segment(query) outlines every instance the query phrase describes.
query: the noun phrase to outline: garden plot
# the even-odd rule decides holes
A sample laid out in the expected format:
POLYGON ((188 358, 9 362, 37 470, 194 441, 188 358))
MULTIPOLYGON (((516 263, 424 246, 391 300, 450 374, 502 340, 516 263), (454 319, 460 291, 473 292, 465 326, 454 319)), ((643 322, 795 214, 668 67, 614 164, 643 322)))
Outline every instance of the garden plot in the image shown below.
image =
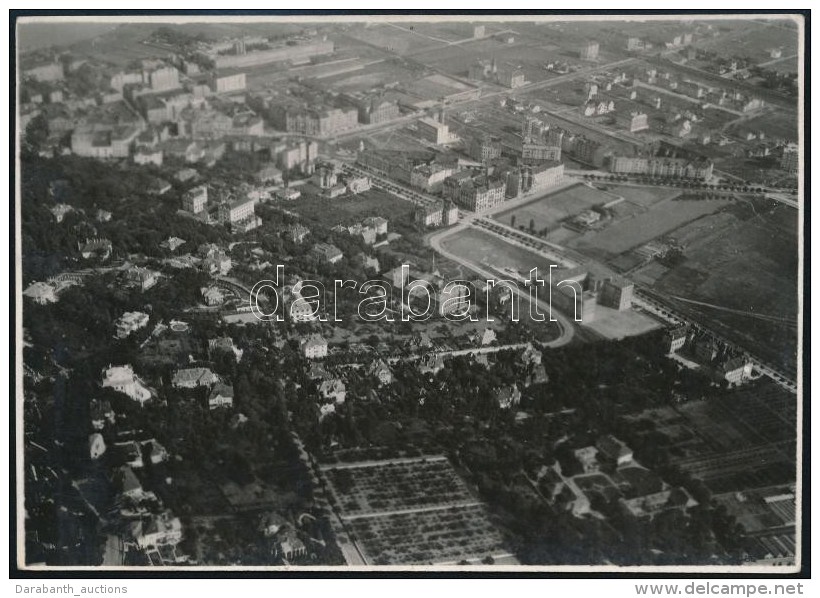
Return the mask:
POLYGON ((399 511, 475 503, 466 486, 446 459, 438 458, 434 460, 419 460, 369 463, 328 469, 324 472, 337 503, 341 505, 345 518, 374 513, 399 511))
POLYGON ((355 519, 350 526, 358 544, 370 564, 380 565, 450 563, 457 564, 462 561, 480 561, 490 557, 494 559, 510 556, 502 537, 489 520, 483 507, 475 505, 468 507, 442 509, 417 513, 401 514, 355 519))
POLYGON ((484 505, 471 494, 466 484, 444 456, 357 462, 322 467, 322 472, 335 510, 359 552, 369 565, 457 564, 464 561, 492 563, 501 558, 506 563, 516 560, 505 546, 504 538, 492 522, 484 505))

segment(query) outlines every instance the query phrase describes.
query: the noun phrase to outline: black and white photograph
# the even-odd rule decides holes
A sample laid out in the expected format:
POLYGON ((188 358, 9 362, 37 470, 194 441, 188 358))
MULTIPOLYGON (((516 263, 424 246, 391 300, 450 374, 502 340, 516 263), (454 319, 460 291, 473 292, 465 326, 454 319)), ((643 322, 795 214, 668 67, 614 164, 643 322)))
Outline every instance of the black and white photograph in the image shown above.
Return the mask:
POLYGON ((806 115, 804 95, 808 10, 777 13, 553 14, 526 14, 23 14, 12 18, 12 213, 13 275, 12 484, 12 566, 24 572, 327 571, 416 572, 687 571, 777 575, 800 573, 804 563, 804 335, 806 115))

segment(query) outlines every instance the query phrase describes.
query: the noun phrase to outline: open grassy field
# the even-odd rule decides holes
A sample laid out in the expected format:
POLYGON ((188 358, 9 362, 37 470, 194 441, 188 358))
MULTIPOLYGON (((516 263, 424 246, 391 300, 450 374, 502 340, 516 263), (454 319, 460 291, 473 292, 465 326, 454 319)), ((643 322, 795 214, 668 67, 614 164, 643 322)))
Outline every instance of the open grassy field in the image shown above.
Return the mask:
POLYGON ((366 44, 380 48, 387 51, 401 55, 411 54, 428 49, 444 47, 447 43, 414 33, 403 25, 397 26, 386 23, 371 24, 358 26, 349 30, 346 35, 366 44))
POLYGON ((533 220, 536 231, 546 227, 553 228, 562 220, 577 214, 596 205, 604 204, 615 199, 614 195, 579 184, 545 196, 518 207, 497 214, 493 217, 500 222, 509 225, 514 217, 516 225, 528 225, 533 220))
POLYGON ((607 184, 607 191, 612 194, 624 197, 627 202, 644 208, 648 208, 654 205, 672 198, 680 194, 679 190, 667 187, 642 186, 607 184))
POLYGON ((331 91, 346 92, 364 91, 377 86, 400 82, 405 82, 418 77, 421 72, 420 68, 413 68, 391 59, 378 59, 369 61, 355 60, 349 66, 342 64, 335 68, 335 64, 319 65, 313 67, 311 72, 303 75, 315 78, 311 81, 311 86, 331 91))
POLYGON ((797 73, 798 71, 799 65, 797 56, 793 56, 768 65, 765 68, 784 73, 797 73))
POLYGON ((673 236, 685 241, 685 261, 658 278, 653 290, 667 296, 701 302, 706 305, 678 302, 679 309, 692 314, 728 338, 737 342, 761 357, 788 369, 795 368, 797 331, 793 323, 797 317, 798 262, 797 245, 797 212, 785 206, 777 206, 764 212, 742 214, 730 219, 723 215, 716 215, 676 232, 673 236), (768 318, 782 318, 779 323, 768 318))
POLYGON ((668 233, 693 220, 712 213, 730 204, 730 200, 675 201, 669 200, 656 205, 652 210, 615 222, 599 232, 591 232, 576 238, 569 244, 572 248, 605 261, 617 255, 668 233))
POLYGON ((749 57, 756 63, 763 63, 771 60, 769 53, 770 49, 781 48, 784 56, 796 54, 798 47, 797 29, 792 27, 793 23, 772 21, 768 23, 744 21, 735 21, 727 24, 723 23, 716 24, 722 29, 721 34, 717 37, 697 42, 696 45, 715 52, 749 57))
POLYGON ((763 131, 767 137, 776 139, 780 138, 795 141, 798 139, 798 123, 795 114, 777 110, 771 110, 764 114, 748 120, 743 123, 742 130, 754 130, 763 131))
POLYGON ((560 49, 549 40, 527 41, 523 43, 517 38, 514 44, 507 44, 496 38, 483 38, 441 48, 430 49, 415 55, 414 59, 422 62, 432 67, 457 76, 466 76, 470 65, 481 59, 486 60, 495 60, 499 68, 507 68, 511 66, 519 66, 523 68, 527 80, 532 82, 544 80, 556 76, 543 69, 543 64, 550 60, 558 58, 560 49))
MULTIPOLYGON (((463 22, 451 22, 444 21, 440 22, 402 22, 397 24, 408 29, 411 28, 418 35, 429 37, 451 43, 473 37, 473 23, 463 22)), ((485 27, 485 32, 491 32, 493 27, 485 27)))
POLYGON ((157 48, 142 43, 158 26, 150 24, 132 24, 119 26, 115 30, 106 32, 93 40, 85 40, 72 46, 72 51, 81 56, 103 57, 105 61, 120 66, 124 66, 135 60, 160 56, 165 54, 157 48))

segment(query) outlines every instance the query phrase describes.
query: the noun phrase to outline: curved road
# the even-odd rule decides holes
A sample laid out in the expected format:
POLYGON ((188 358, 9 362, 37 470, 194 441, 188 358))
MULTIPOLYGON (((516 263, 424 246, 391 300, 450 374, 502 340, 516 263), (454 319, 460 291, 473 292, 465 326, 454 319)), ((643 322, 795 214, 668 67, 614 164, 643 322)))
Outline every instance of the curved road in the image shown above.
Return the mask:
MULTIPOLYGON (((455 226, 433 233, 428 239, 431 248, 444 257, 474 272, 487 280, 493 280, 497 278, 495 274, 470 261, 448 251, 442 247, 442 240, 469 227, 476 215, 467 216, 462 222, 455 226)), ((559 327, 560 334, 557 339, 542 344, 543 346, 558 347, 568 344, 572 340, 575 331, 572 321, 557 311, 553 311, 552 315, 556 319, 555 324, 559 327)), ((545 314, 550 314, 550 306, 548 301, 537 299, 538 305, 545 314)), ((525 299, 529 304, 530 298, 529 294, 516 286, 515 291, 518 296, 525 299)))

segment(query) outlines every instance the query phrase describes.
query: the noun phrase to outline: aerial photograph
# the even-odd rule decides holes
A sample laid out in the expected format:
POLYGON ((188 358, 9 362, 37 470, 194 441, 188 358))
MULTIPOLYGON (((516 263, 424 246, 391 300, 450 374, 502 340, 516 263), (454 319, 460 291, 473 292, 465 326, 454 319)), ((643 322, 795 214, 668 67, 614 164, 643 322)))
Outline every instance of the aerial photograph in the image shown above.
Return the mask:
POLYGON ((627 15, 301 15, 23 16, 15 20, 12 83, 16 148, 16 376, 13 528, 20 571, 83 567, 96 570, 323 569, 514 571, 639 567, 793 572, 801 567, 802 530, 804 131, 803 97, 805 29, 803 14, 627 15))

